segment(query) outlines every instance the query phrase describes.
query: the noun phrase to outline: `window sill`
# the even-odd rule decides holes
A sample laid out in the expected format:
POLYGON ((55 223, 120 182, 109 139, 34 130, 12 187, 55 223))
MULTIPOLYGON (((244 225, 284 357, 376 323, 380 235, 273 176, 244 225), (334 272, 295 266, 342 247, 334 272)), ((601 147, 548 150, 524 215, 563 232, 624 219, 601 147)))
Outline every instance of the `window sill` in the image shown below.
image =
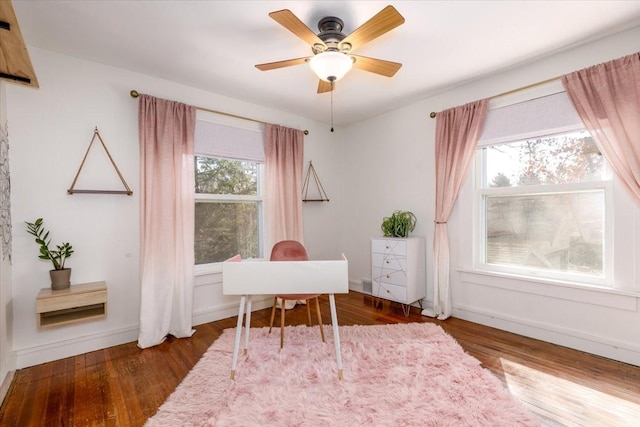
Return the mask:
MULTIPOLYGON (((204 276, 218 274, 222 274, 222 266, 223 262, 219 262, 215 263, 195 265, 194 268, 194 277, 204 276)), ((264 258, 246 258, 254 261, 259 260, 264 260, 264 258)))
POLYGON ((222 263, 213 263, 211 264, 206 264, 198 265, 194 266, 194 277, 205 276, 215 274, 222 274, 222 263))
POLYGON ((466 283, 503 289, 514 292, 520 292, 576 302, 596 305, 631 311, 637 311, 640 298, 640 293, 636 292, 563 281, 538 278, 507 273, 476 269, 463 267, 456 270, 461 273, 461 281, 466 283))

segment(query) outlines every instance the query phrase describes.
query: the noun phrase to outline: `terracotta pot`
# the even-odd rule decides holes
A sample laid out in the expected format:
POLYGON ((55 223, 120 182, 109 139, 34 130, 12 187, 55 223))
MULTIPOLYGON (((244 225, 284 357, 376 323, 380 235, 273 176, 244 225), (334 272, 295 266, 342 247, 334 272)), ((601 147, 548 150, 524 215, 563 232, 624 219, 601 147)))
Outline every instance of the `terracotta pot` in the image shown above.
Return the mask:
POLYGON ((66 268, 61 270, 50 270, 51 286, 52 290, 65 289, 70 287, 70 279, 72 268, 66 268))

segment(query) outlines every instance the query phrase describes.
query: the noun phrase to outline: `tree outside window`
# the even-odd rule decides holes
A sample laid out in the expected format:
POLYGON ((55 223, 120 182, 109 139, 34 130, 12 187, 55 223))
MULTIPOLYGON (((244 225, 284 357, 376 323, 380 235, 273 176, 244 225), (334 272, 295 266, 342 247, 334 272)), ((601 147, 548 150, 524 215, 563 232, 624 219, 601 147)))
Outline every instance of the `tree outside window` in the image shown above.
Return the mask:
POLYGON ((237 254, 241 254, 243 258, 255 258, 261 256, 261 232, 262 198, 260 182, 260 174, 261 164, 255 162, 202 156, 195 156, 195 190, 196 194, 195 217, 195 259, 197 265, 221 262, 237 254))
POLYGON ((588 132, 581 131, 483 147, 478 150, 483 170, 479 191, 483 221, 481 239, 483 243, 482 254, 484 264, 531 270, 597 276, 604 276, 605 218, 606 187, 601 184, 609 178, 605 162, 588 132))

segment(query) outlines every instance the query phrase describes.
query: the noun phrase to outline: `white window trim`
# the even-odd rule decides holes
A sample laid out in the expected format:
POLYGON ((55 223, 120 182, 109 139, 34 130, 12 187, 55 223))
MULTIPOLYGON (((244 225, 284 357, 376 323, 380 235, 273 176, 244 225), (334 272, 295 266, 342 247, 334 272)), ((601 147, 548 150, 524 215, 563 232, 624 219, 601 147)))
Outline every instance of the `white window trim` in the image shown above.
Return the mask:
POLYGON ((478 183, 485 181, 482 156, 478 152, 476 155, 474 191, 474 218, 476 218, 474 233, 476 237, 476 250, 473 263, 475 269, 482 271, 511 274, 517 277, 527 277, 545 279, 570 283, 590 285, 612 288, 614 283, 613 276, 612 259, 613 222, 611 218, 613 210, 612 199, 612 180, 567 184, 537 185, 495 188, 494 187, 482 188, 478 183), (489 264, 482 261, 487 258, 485 252, 486 248, 486 219, 482 208, 484 196, 537 195, 560 193, 577 193, 583 191, 587 192, 594 190, 603 190, 605 195, 605 208, 603 276, 583 275, 576 273, 553 271, 514 266, 489 264))
MULTIPOLYGON (((239 203, 246 202, 258 202, 258 232, 260 240, 259 243, 259 252, 260 256, 256 259, 260 260, 264 259, 264 253, 266 234, 264 224, 264 198, 263 194, 264 184, 264 163, 258 163, 258 181, 257 186, 259 195, 255 196, 249 195, 238 195, 220 194, 220 195, 204 193, 195 193, 195 203, 202 202, 227 202, 225 203, 235 202, 239 203)), ((222 272, 222 262, 214 262, 216 263, 198 264, 194 264, 194 275, 199 276, 222 272)))
MULTIPOLYGON (((258 195, 257 196, 247 195, 223 194, 218 195, 216 194, 200 193, 196 193, 196 201, 204 202, 208 201, 217 202, 236 202, 240 203, 245 202, 263 202, 263 197, 258 195)), ((260 190, 257 191, 260 192, 260 190)))
POLYGON ((607 286, 595 285, 578 281, 564 280, 508 272, 502 272, 495 269, 486 269, 479 266, 480 226, 478 193, 475 188, 475 164, 461 189, 455 210, 449 222, 449 229, 456 232, 455 246, 459 249, 456 256, 457 271, 466 274, 467 280, 475 275, 479 281, 481 277, 499 277, 509 284, 510 290, 553 297, 553 292, 548 291, 555 286, 565 289, 585 289, 595 294, 610 293, 640 298, 640 266, 637 262, 640 251, 640 210, 637 205, 627 194, 619 181, 614 177, 608 184, 612 189, 606 194, 613 202, 609 201, 611 208, 606 217, 606 227, 614 237, 607 242, 610 246, 605 247, 606 252, 614 254, 613 261, 605 260, 605 267, 608 280, 607 286), (521 286, 526 281, 527 286, 521 286))

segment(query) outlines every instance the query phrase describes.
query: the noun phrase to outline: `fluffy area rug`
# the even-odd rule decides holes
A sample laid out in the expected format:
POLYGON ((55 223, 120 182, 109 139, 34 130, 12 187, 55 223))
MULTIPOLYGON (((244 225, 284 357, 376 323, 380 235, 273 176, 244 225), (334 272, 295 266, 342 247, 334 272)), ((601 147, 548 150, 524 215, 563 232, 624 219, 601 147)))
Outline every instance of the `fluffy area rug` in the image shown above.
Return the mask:
POLYGON ((460 345, 437 325, 426 323, 340 327, 344 380, 338 380, 335 352, 331 327, 326 325, 327 343, 321 342, 317 327, 296 326, 286 328, 284 349, 279 349, 279 329, 268 335, 268 328, 252 328, 248 355, 239 357, 235 380, 229 379, 235 329, 227 329, 210 348, 174 392, 147 423, 147 427, 166 426, 436 426, 540 426, 539 421, 514 399, 492 373, 481 367, 478 360, 464 353, 460 345))

